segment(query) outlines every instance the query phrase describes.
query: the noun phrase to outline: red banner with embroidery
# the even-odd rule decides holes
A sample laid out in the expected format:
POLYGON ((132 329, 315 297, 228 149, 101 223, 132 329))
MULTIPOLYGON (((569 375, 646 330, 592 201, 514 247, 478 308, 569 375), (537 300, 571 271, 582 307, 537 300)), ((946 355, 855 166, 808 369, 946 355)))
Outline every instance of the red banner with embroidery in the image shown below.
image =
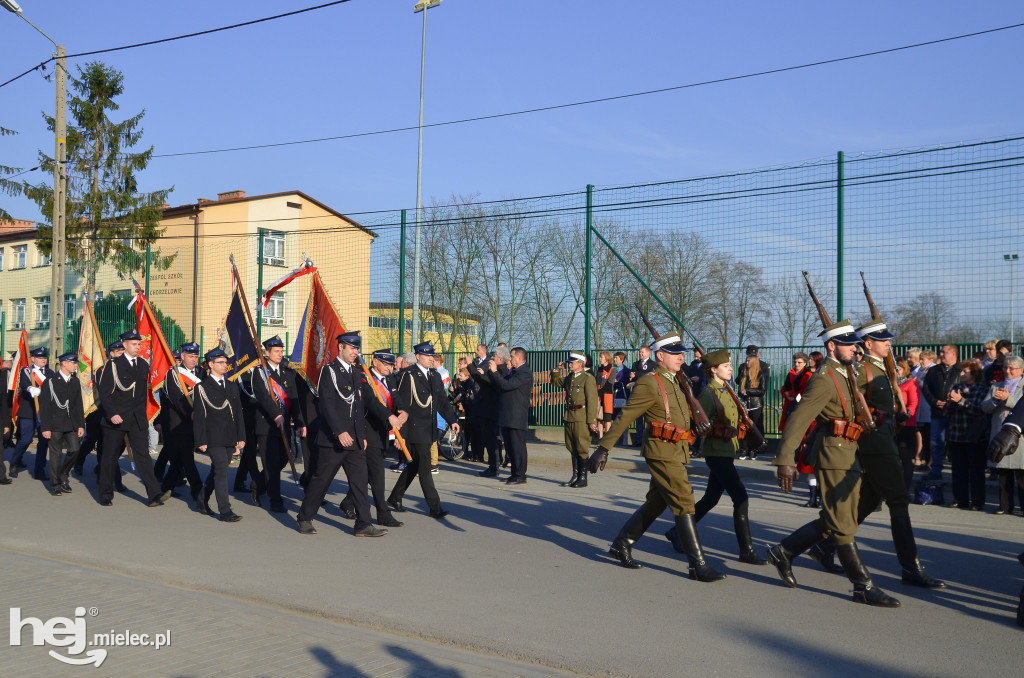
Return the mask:
POLYGON ((147 360, 150 366, 147 395, 147 418, 150 423, 154 421, 160 410, 160 405, 154 393, 164 385, 168 372, 176 366, 169 347, 153 310, 142 291, 137 288, 137 294, 134 302, 137 321, 137 331, 141 338, 141 342, 139 356, 147 360))
POLYGON ((10 371, 8 389, 13 391, 13 398, 11 408, 11 412, 12 420, 16 421, 20 400, 19 394, 20 378, 21 371, 29 367, 29 353, 27 345, 27 339, 28 335, 26 330, 22 330, 19 340, 18 347, 18 351, 12 359, 12 366, 10 371))
POLYGON ((312 277, 309 296, 292 357, 292 367, 298 370, 314 388, 318 388, 318 380, 322 367, 336 358, 338 354, 337 336, 345 332, 346 328, 326 290, 319 273, 314 272, 312 277))

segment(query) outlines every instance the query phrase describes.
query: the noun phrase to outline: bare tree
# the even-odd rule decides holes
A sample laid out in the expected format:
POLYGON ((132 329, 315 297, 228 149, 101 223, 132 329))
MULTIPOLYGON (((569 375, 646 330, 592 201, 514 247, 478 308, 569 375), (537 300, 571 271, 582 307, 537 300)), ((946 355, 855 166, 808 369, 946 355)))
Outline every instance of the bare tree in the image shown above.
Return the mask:
POLYGON ((949 298, 932 291, 921 294, 909 301, 896 307, 893 312, 891 324, 896 335, 904 343, 917 343, 934 344, 946 340, 946 330, 956 324, 956 311, 954 302, 949 298))
POLYGON ((539 243, 537 256, 531 259, 528 274, 528 290, 526 306, 529 311, 524 326, 531 338, 530 345, 537 349, 556 350, 565 348, 575 324, 575 308, 562 274, 562 257, 570 256, 561 248, 551 246, 564 232, 556 219, 538 229, 533 239, 539 243))
MULTIPOLYGON (((769 326, 788 345, 807 345, 822 331, 816 309, 808 293, 804 279, 800 273, 795 272, 777 277, 768 287, 767 299, 769 326)), ((827 308, 831 306, 835 294, 819 275, 810 275, 811 283, 822 304, 827 308)))
POLYGON ((720 253, 709 262, 708 294, 705 299, 704 314, 718 345, 725 346, 742 346, 748 341, 760 339, 768 329, 768 315, 766 301, 766 288, 763 281, 763 270, 747 262, 738 260, 732 254, 720 253))

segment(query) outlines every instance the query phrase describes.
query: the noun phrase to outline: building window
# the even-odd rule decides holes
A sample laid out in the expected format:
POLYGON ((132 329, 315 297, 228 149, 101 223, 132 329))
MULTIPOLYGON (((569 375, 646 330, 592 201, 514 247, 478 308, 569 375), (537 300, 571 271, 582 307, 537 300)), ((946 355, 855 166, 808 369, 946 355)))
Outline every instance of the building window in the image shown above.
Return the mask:
POLYGON ((93 294, 92 303, 97 304, 102 301, 104 297, 104 293, 102 291, 98 291, 93 294))
POLYGON ((22 298, 18 299, 12 299, 12 316, 13 320, 12 329, 23 329, 25 326, 26 304, 26 299, 22 298))
POLYGON ((14 262, 13 269, 24 269, 27 265, 27 245, 23 245, 15 247, 14 252, 14 262))
POLYGON ((110 293, 114 296, 119 296, 123 297, 127 299, 132 295, 129 289, 122 289, 120 290, 114 290, 110 293))
POLYGON ((50 320, 50 296, 35 298, 35 312, 36 328, 44 328, 49 326, 50 320))
POLYGON ((263 325, 272 326, 284 326, 284 309, 285 301, 283 292, 275 292, 272 296, 263 314, 262 319, 263 325))
POLYGON ((285 235, 283 232, 263 231, 263 263, 280 267, 285 265, 285 235))
POLYGON ((38 261, 37 266, 41 267, 50 266, 51 264, 51 257, 45 254, 41 251, 37 251, 38 257, 38 261))
POLYGON ((398 319, 394 318, 384 317, 372 316, 367 320, 370 328, 398 330, 398 319))
POLYGON ((0 248, 0 271, 4 270, 3 269, 4 259, 4 248, 0 248))
POLYGON ((65 323, 70 326, 70 325, 77 320, 78 310, 76 294, 69 294, 65 296, 65 323))

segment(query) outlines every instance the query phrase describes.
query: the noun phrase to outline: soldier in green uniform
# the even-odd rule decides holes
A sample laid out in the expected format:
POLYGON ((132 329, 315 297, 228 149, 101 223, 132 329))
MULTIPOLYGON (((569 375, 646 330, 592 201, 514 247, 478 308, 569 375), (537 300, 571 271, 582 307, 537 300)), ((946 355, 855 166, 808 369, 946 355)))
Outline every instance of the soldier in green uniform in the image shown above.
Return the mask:
POLYGON ((571 351, 567 362, 568 374, 560 369, 552 370, 550 377, 552 384, 557 388, 565 388, 565 411, 563 417, 565 444, 571 455, 572 463, 572 478, 562 486, 581 488, 588 486, 587 463, 592 432, 598 432, 597 422, 599 405, 595 377, 584 369, 586 357, 582 351, 571 351))
POLYGON ((790 492, 796 472, 795 455, 807 429, 816 421, 813 440, 808 442, 816 477, 822 492, 822 507, 818 518, 806 524, 768 550, 767 556, 787 585, 795 588, 797 583, 792 571, 792 560, 824 538, 834 538, 842 567, 854 586, 853 599, 858 602, 885 607, 898 607, 900 602, 875 586, 861 559, 854 538, 857 531, 857 502, 861 484, 861 465, 857 458, 857 441, 863 429, 854 422, 853 392, 844 366, 853 364, 858 338, 849 322, 845 320, 825 328, 821 335, 829 356, 809 383, 800 403, 788 419, 776 460, 779 487, 785 492, 790 492))
MULTIPOLYGON (((767 565, 766 561, 759 556, 753 548, 748 515, 748 494, 735 466, 735 458, 740 448, 740 412, 735 400, 726 388, 733 375, 733 367, 728 349, 721 349, 707 354, 702 359, 707 384, 700 394, 699 400, 711 423, 711 429, 705 440, 703 453, 709 474, 705 495, 695 504, 695 521, 699 522, 719 501, 724 491, 728 493, 733 503, 734 528, 739 544, 739 561, 755 565, 767 565)), ((685 553, 682 543, 678 540, 678 531, 674 526, 665 535, 679 553, 685 553)))
POLYGON ((609 554, 617 558, 624 567, 637 569, 642 566, 632 558, 631 547, 667 507, 672 511, 683 549, 689 560, 689 578, 709 582, 722 580, 726 577, 712 568, 706 561, 696 528, 693 493, 685 466, 689 459, 689 445, 695 438, 690 431, 692 418, 689 405, 677 380, 677 375, 684 362, 684 347, 678 335, 667 335, 654 342, 650 347, 657 360, 657 368, 637 381, 629 399, 589 460, 589 470, 593 473, 603 469, 608 458, 608 450, 634 420, 642 416, 646 424, 642 452, 651 474, 651 480, 644 504, 628 519, 609 549, 609 554))
POLYGON ((857 453, 862 467, 864 480, 857 509, 858 523, 862 523, 877 507, 880 499, 884 499, 889 509, 892 535, 898 561, 902 568, 902 583, 929 588, 943 588, 945 584, 929 575, 919 559, 909 513, 909 495, 904 480, 902 466, 895 438, 896 428, 897 392, 885 369, 884 358, 891 353, 891 341, 895 338, 881 319, 875 319, 856 331, 865 348, 865 355, 858 372, 858 385, 874 415, 877 428, 860 439, 857 453))

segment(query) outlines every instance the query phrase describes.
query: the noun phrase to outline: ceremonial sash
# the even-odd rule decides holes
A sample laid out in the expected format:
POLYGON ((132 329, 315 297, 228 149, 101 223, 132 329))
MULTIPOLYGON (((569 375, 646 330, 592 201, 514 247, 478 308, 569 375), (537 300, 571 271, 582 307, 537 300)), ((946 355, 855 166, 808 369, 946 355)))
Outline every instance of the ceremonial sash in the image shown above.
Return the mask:
POLYGON ((199 377, 190 371, 180 366, 176 368, 178 373, 187 381, 187 385, 194 388, 201 380, 199 377))
POLYGON ((30 377, 33 382, 34 386, 41 387, 45 381, 45 377, 33 369, 30 372, 30 377))
POLYGON ((389 389, 371 372, 371 376, 373 377, 374 387, 378 393, 385 402, 389 410, 393 410, 393 399, 389 389))
POLYGON ((267 380, 268 386, 271 391, 282 404, 286 412, 290 412, 290 405, 289 400, 284 390, 273 378, 266 370, 265 375, 267 380))

